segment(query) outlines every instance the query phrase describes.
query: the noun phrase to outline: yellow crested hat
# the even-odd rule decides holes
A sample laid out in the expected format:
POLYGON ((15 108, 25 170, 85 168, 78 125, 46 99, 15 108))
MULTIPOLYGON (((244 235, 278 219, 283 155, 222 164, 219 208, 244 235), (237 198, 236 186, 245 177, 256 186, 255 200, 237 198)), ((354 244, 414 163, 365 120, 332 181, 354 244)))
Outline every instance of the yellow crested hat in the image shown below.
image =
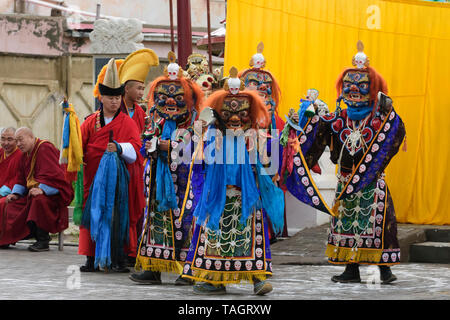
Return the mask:
POLYGON ((130 80, 138 81, 144 83, 151 66, 155 66, 159 65, 159 58, 153 50, 145 48, 136 51, 128 55, 121 65, 118 71, 119 73, 120 82, 123 84, 130 80))

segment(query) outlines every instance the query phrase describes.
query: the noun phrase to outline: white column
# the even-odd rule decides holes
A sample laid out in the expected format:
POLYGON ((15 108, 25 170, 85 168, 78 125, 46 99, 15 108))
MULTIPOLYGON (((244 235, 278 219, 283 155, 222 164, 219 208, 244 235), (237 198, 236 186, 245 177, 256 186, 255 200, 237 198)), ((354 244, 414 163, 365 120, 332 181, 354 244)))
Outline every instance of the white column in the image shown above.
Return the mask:
MULTIPOLYGON (((313 227, 327 223, 330 221, 330 216, 305 204, 298 200, 288 191, 286 194, 286 211, 288 232, 289 236, 293 235, 297 232, 305 228, 313 227)), ((335 194, 335 188, 337 184, 337 179, 335 173, 335 166, 330 159, 330 152, 328 146, 319 160, 319 164, 322 171, 321 175, 311 172, 314 180, 323 198, 331 208, 335 194)))

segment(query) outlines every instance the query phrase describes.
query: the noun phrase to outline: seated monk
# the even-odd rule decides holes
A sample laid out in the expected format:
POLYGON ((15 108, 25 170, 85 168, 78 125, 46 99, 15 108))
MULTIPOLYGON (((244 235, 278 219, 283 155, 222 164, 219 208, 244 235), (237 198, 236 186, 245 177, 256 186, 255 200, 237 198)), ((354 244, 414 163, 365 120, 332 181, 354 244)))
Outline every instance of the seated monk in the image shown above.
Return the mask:
POLYGON ((17 170, 18 164, 22 153, 20 151, 17 147, 15 137, 15 133, 16 129, 11 127, 8 127, 1 130, 0 151, 0 198, 6 196, 11 193, 15 181, 17 170))
POLYGON ((50 233, 59 233, 68 227, 68 207, 74 196, 72 185, 65 180, 64 170, 59 163, 59 150, 50 142, 36 138, 30 129, 24 127, 18 129, 15 134, 17 146, 22 153, 19 163, 16 180, 11 193, 5 199, 0 201, 0 245, 3 246, 14 243, 20 240, 34 237, 37 241, 29 246, 28 250, 37 252, 49 250, 50 233))

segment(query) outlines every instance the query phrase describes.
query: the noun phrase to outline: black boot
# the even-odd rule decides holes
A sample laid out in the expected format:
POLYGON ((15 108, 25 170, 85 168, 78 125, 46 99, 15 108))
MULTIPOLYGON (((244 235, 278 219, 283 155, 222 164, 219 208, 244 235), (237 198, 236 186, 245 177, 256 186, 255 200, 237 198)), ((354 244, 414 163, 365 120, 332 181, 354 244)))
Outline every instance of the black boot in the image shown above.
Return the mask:
POLYGON ((120 258, 118 262, 117 263, 112 265, 112 271, 120 273, 129 273, 130 271, 127 267, 127 259, 124 255, 124 257, 120 258))
POLYGON ((260 280, 255 277, 253 279, 253 284, 254 288, 253 290, 255 295, 259 295, 261 296, 272 291, 273 289, 272 285, 266 280, 260 280))
POLYGON ((86 262, 85 265, 81 266, 80 267, 80 271, 83 272, 94 272, 99 271, 99 267, 95 268, 94 266, 95 258, 90 256, 87 256, 86 262))
POLYGON ((380 279, 384 285, 385 284, 390 283, 396 280, 397 280, 397 278, 392 272, 389 266, 384 266, 380 265, 379 267, 380 271, 380 279))
POLYGON ((127 267, 129 267, 134 268, 136 264, 136 257, 127 256, 127 267))
POLYGON ((361 280, 359 270, 359 264, 353 263, 351 263, 346 265, 345 271, 340 275, 333 276, 331 279, 333 282, 350 283, 357 283, 361 282, 361 280))
POLYGON ((158 285, 162 283, 161 280, 161 272, 145 271, 139 274, 135 273, 134 273, 129 276, 130 279, 135 282, 142 284, 149 284, 158 285))
POLYGON ((180 275, 175 281, 175 285, 180 286, 194 285, 194 281, 193 280, 188 278, 184 278, 180 275))
POLYGON ((29 250, 33 252, 38 252, 49 251, 49 242, 51 238, 50 239, 49 233, 44 230, 39 228, 40 227, 36 227, 35 234, 36 242, 28 247, 28 251, 29 250))

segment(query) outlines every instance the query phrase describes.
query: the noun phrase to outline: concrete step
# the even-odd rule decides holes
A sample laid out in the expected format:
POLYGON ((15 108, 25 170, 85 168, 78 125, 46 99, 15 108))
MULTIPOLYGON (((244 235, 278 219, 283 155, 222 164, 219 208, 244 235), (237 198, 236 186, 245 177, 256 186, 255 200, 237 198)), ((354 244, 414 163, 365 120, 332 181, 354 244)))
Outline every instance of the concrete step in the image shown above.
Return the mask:
POLYGON ((426 230, 425 230, 427 241, 438 242, 450 242, 450 230, 446 229, 428 229, 426 230))
POLYGON ((440 263, 450 263, 450 242, 438 242, 428 241, 426 242, 418 243, 410 245, 410 250, 409 254, 410 258, 410 262, 440 263))

